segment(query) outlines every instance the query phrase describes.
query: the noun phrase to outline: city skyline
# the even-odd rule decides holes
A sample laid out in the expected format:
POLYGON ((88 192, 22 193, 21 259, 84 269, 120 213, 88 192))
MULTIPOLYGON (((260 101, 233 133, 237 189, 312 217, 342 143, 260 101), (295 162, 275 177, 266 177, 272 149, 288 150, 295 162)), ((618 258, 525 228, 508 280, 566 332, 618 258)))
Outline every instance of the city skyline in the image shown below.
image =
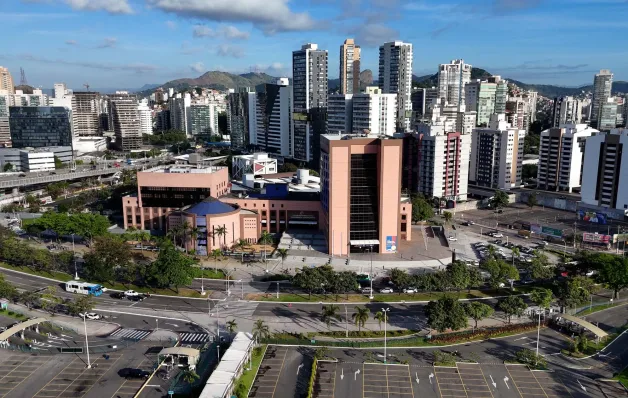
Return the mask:
POLYGON ((29 1, 7 0, 1 13, 3 20, 13 32, 21 32, 0 45, 0 64, 9 68, 15 80, 19 84, 19 68, 24 67, 29 84, 47 88, 57 81, 64 81, 72 89, 81 89, 84 82, 96 87, 138 88, 145 84, 160 84, 173 79, 198 76, 206 71, 217 70, 234 73, 246 73, 253 69, 276 76, 291 76, 291 53, 307 42, 315 43, 332 54, 329 61, 330 79, 336 78, 339 69, 338 48, 346 38, 353 38, 362 49, 361 70, 370 69, 377 75, 378 47, 387 41, 400 40, 413 44, 415 56, 413 72, 418 76, 436 73, 439 64, 460 58, 491 73, 526 82, 571 86, 590 84, 592 75, 601 69, 613 69, 616 81, 628 80, 628 67, 622 62, 626 54, 615 49, 623 47, 620 32, 624 25, 621 21, 628 13, 624 0, 562 0, 552 1, 475 0, 462 4, 452 2, 393 0, 345 0, 341 2, 326 0, 291 1, 285 0, 249 0, 215 1, 210 4, 194 1, 148 0, 82 1, 68 0, 29 1), (613 19, 603 20, 595 15, 612 15, 613 19))

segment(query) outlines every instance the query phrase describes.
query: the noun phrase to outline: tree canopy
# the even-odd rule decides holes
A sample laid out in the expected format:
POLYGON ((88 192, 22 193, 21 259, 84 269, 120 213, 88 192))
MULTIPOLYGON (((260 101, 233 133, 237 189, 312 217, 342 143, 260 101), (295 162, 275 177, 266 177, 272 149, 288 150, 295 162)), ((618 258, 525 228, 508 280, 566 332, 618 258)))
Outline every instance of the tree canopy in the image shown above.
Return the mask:
POLYGON ((36 226, 42 230, 51 230, 60 235, 69 235, 73 234, 90 239, 94 237, 105 235, 108 231, 110 224, 107 218, 101 215, 88 213, 67 214, 52 212, 46 212, 39 218, 32 221, 30 225, 36 226))
POLYGON ((521 297, 515 296, 509 296, 499 301, 498 308, 503 311, 507 318, 509 323, 511 322, 512 316, 522 316, 527 306, 521 297))
POLYGON ((507 206, 509 203, 509 198, 507 193, 505 192, 500 190, 496 190, 492 198, 491 198, 489 204, 490 202, 491 207, 498 209, 507 206))
POLYGON ((84 273, 88 279, 103 282, 109 282, 115 280, 115 271, 116 267, 124 269, 130 266, 131 260, 131 253, 128 245, 115 237, 109 236, 104 236, 96 238, 89 253, 84 255, 85 264, 84 265, 84 273))
POLYGON ((417 195, 412 197, 412 222, 414 223, 427 220, 434 216, 433 208, 431 204, 422 197, 417 195))
POLYGON ((448 297, 443 297, 436 301, 430 301, 425 308, 425 312, 427 316, 428 324, 431 328, 441 332, 441 333, 449 329, 453 331, 459 330, 468 327, 468 321, 467 314, 464 307, 458 300, 448 297))
POLYGON ((490 306, 486 304, 482 303, 478 301, 472 301, 465 304, 464 306, 466 313, 469 317, 475 321, 474 327, 477 328, 479 321, 488 317, 492 316, 495 310, 490 306))
POLYGON ((490 258, 481 264, 481 268, 487 271, 490 275, 489 281, 488 282, 491 287, 495 289, 499 287, 502 283, 506 284, 510 280, 519 280, 519 274, 516 268, 513 266, 500 259, 490 258))
POLYGON ((147 278, 157 286, 162 287, 168 287, 173 286, 178 290, 179 287, 191 283, 192 279, 192 265, 195 264, 195 260, 179 251, 167 240, 162 246, 158 256, 157 260, 150 264, 147 270, 147 278))

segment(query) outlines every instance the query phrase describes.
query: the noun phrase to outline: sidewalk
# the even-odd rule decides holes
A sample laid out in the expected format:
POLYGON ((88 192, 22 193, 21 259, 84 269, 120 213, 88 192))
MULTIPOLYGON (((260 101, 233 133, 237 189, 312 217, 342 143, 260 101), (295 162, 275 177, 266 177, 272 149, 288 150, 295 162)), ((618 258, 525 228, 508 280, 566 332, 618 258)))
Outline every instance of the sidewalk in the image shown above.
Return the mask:
POLYGON ((82 318, 57 314, 53 316, 49 312, 31 309, 19 304, 11 304, 9 308, 13 311, 21 313, 30 318, 46 318, 52 323, 64 329, 70 330, 80 335, 85 335, 85 330, 87 330, 87 336, 102 336, 107 335, 118 329, 121 325, 114 323, 101 321, 85 320, 85 326, 82 318))

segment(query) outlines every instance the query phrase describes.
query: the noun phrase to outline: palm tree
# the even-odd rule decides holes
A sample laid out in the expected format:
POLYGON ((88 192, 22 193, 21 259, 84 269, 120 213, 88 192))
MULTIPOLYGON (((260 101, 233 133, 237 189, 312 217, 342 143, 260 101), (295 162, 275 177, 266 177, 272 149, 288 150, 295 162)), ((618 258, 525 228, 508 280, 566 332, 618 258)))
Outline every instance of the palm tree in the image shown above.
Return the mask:
POLYGON ((191 228, 189 223, 186 221, 185 220, 181 226, 182 242, 186 253, 188 252, 187 241, 187 235, 190 229, 191 228))
POLYGON ((352 314, 352 318, 353 320, 355 325, 358 326, 359 331, 361 331, 361 327, 363 327, 365 323, 368 319, 369 318, 370 310, 365 307, 361 307, 355 306, 356 313, 352 314))
POLYGON ((276 250, 276 251, 281 259, 281 267, 283 270, 283 263, 285 259, 286 259, 288 255, 288 250, 286 249, 280 248, 276 250))
POLYGON ((266 245, 273 242, 274 240, 272 236, 269 232, 265 230, 261 232, 261 235, 258 242, 265 246, 264 247, 264 259, 266 259, 266 245))
POLYGON ((177 242, 176 240, 179 235, 180 235, 181 231, 181 227, 177 225, 177 226, 170 227, 167 233, 172 239, 173 241, 173 243, 176 247, 177 242))
POLYGON ((519 248, 515 247, 513 247, 512 250, 512 264, 514 267, 514 263, 515 257, 519 257, 520 253, 520 252, 519 248))
POLYGON ((193 247, 196 248, 196 242, 198 238, 200 235, 200 229, 197 227, 193 227, 192 229, 191 227, 189 234, 193 244, 193 247))
POLYGON ((188 370, 184 371, 182 376, 183 380, 189 384, 191 384, 193 383, 200 378, 200 376, 192 370, 188 370))
POLYGON ((214 232, 219 238, 219 245, 220 243, 220 237, 223 236, 224 238, 224 244, 220 247, 226 246, 226 240, 227 230, 225 226, 219 226, 217 227, 216 227, 214 232))
POLYGON ((137 235, 137 239, 140 243, 141 247, 141 251, 143 251, 144 243, 145 242, 149 242, 151 237, 150 233, 147 231, 145 231, 141 230, 143 231, 138 231, 137 235))
POLYGON ((453 218, 453 214, 451 212, 447 211, 443 212, 443 214, 445 221, 447 223, 451 222, 452 218, 453 218))
POLYGON ((489 257, 494 258, 495 258, 496 250, 495 246, 489 244, 487 247, 487 249, 489 257))
POLYGON ((226 322, 226 326, 230 333, 234 333, 234 332, 237 328, 237 323, 234 318, 233 320, 228 321, 226 322))
POLYGON ((331 305, 326 305, 322 307, 321 319, 330 329, 330 326, 332 319, 336 319, 336 320, 340 321, 341 319, 340 315, 338 314, 339 308, 338 306, 334 304, 329 304, 331 305))
POLYGON ((377 320, 379 325, 381 331, 381 326, 382 322, 386 322, 386 315, 384 312, 380 311, 379 311, 374 315, 374 319, 377 320))
POLYGON ((266 325, 264 321, 260 319, 259 319, 255 321, 252 331, 253 332, 253 336, 257 339, 262 339, 269 338, 270 336, 270 331, 268 325, 266 325))
POLYGON ((222 251, 219 249, 215 249, 211 251, 211 256, 213 257, 215 265, 215 271, 217 274, 217 259, 222 256, 222 251))

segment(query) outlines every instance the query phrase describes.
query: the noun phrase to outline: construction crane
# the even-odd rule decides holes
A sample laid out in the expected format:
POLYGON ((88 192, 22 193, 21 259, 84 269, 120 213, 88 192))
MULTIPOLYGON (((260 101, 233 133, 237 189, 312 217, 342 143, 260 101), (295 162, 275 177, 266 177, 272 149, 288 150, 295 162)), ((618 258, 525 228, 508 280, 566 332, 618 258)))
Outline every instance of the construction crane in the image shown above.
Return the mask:
POLYGON ((90 91, 89 90, 90 85, 87 83, 86 83, 83 85, 86 89, 86 91, 90 91))

